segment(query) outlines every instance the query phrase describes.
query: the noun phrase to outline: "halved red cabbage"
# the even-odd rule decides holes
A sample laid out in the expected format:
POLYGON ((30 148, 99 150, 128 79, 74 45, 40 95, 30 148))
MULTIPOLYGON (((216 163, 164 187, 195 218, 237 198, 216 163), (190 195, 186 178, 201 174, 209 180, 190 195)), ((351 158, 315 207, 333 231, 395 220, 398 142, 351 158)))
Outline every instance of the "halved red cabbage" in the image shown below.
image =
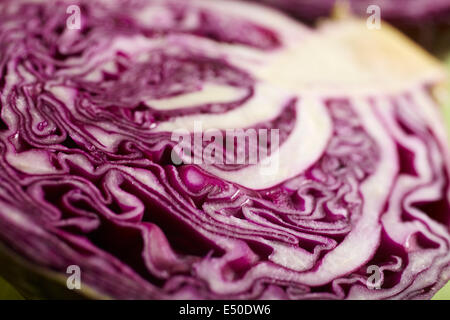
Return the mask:
POLYGON ((84 286, 104 297, 127 299, 308 299, 312 298, 349 299, 406 299, 431 297, 450 277, 449 147, 433 90, 444 78, 439 65, 391 29, 370 33, 362 22, 350 21, 326 25, 319 30, 310 29, 272 10, 245 3, 229 1, 80 1, 81 30, 66 28, 68 2, 3 1, 0 5, 0 89, 1 93, 0 146, 0 244, 32 265, 63 276, 70 265, 79 265, 84 286), (205 130, 264 128, 280 130, 280 147, 268 156, 278 156, 278 169, 268 174, 260 174, 261 163, 234 166, 223 164, 174 164, 171 154, 175 144, 170 135, 180 128, 193 133, 196 122, 205 130), (368 266, 377 266, 382 283, 379 291, 370 287, 368 266))

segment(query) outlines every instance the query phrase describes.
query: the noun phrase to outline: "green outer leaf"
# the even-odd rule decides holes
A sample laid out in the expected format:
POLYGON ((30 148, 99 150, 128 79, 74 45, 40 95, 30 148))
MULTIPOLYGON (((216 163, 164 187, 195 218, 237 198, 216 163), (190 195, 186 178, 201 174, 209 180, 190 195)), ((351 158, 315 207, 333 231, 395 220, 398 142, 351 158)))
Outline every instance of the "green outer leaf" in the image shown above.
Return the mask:
POLYGON ((8 283, 2 278, 0 276, 0 300, 23 300, 23 297, 8 283))
POLYGON ((66 284, 67 278, 67 274, 53 271, 46 268, 31 263, 13 251, 4 246, 0 243, 0 276, 4 277, 26 299, 38 300, 47 299, 69 300, 78 299, 110 299, 110 298, 96 291, 88 285, 82 284, 81 290, 69 290, 66 284))
POLYGON ((450 281, 433 296, 432 300, 450 300, 450 281))

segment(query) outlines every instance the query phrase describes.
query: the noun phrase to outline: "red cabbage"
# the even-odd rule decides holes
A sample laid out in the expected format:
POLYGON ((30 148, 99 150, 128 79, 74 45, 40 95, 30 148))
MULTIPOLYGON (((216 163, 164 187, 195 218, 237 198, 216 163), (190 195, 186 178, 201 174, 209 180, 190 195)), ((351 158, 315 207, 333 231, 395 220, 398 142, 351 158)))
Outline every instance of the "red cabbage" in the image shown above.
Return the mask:
MULTIPOLYGON (((422 0, 349 0, 347 2, 353 12, 364 17, 371 14, 369 7, 374 5, 379 7, 383 19, 396 23, 405 24, 430 23, 444 23, 448 24, 448 19, 450 16, 450 0, 436 0, 432 1, 422 0)), ((259 2, 268 4, 286 11, 306 21, 312 21, 320 17, 328 17, 338 2, 337 0, 319 0, 315 1, 307 0, 255 0, 259 2)))
MULTIPOLYGON (((230 1, 79 1, 80 27, 68 28, 66 8, 74 2, 8 1, 0 3, 0 247, 39 269, 64 277, 69 266, 79 266, 84 287, 100 296, 122 299, 399 299, 430 298, 450 277, 449 147, 434 92, 444 77, 440 65, 391 29, 370 33, 363 22, 354 20, 324 25, 321 29, 311 29, 272 10, 252 4, 230 1), (248 156, 253 149, 244 149, 244 163, 196 163, 177 150, 172 134, 181 129, 195 140, 195 126, 200 123, 204 132, 224 133, 227 129, 257 129, 278 130, 278 140, 268 137, 267 159, 275 160, 275 171, 264 172, 263 158, 252 164, 248 156), (379 289, 372 288, 372 269, 379 274, 379 289)), ((223 146, 215 149, 221 158, 235 155, 223 146)), ((2 263, 0 268, 11 283, 20 283, 4 270, 8 267, 2 263)))

